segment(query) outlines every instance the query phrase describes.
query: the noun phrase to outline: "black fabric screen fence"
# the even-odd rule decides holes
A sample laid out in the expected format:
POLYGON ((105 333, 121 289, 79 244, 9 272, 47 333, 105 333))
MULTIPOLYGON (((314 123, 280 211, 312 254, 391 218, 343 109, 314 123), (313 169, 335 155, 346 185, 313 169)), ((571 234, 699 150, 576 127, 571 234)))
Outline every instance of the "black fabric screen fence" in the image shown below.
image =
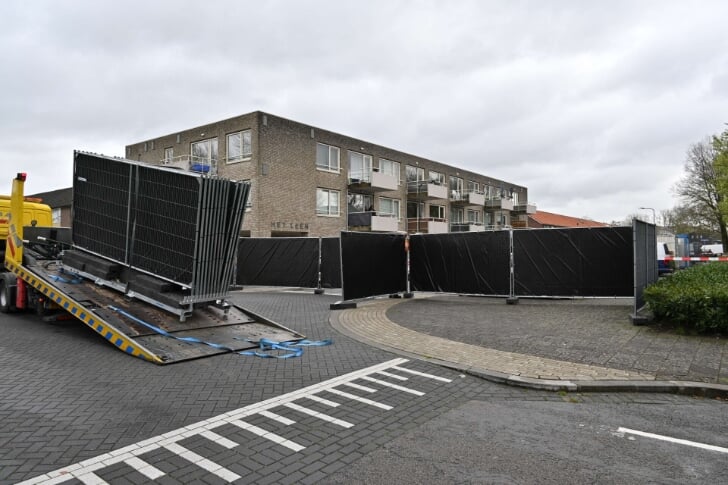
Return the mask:
POLYGON ((382 234, 377 233, 341 232, 341 241, 342 287, 344 301, 377 295, 390 294, 406 291, 406 265, 405 236, 401 234, 387 233, 382 234))
MULTIPOLYGON (((596 296, 633 296, 635 289, 633 231, 631 227, 605 227, 601 228, 543 229, 410 236, 410 290, 509 296, 549 296, 553 297, 596 296)), ((403 249, 405 236, 398 234, 342 233, 342 281, 345 300, 406 291, 406 254, 403 249)))
POLYGON ((509 232, 505 231, 416 235, 410 237, 411 245, 410 282, 413 290, 470 294, 503 295, 509 293, 510 258, 509 253, 509 232))
POLYGON ((633 237, 631 227, 600 227, 594 228, 544 229, 513 231, 514 280, 515 296, 632 296, 634 292, 633 237))
POLYGON ((236 284, 246 286, 280 286, 317 287, 319 283, 319 255, 320 253, 321 286, 325 288, 341 288, 341 265, 339 251, 339 237, 328 238, 240 238, 238 249, 236 284))

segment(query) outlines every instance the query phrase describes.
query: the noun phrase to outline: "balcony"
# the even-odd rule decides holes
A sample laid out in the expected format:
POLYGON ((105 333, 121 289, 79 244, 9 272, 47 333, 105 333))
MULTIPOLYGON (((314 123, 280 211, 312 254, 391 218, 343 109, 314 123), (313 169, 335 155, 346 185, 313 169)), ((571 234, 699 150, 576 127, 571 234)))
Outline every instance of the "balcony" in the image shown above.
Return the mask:
POLYGON ((485 226, 481 223, 471 223, 465 222, 463 223, 452 223, 450 226, 450 232, 480 232, 485 231, 485 226))
POLYGON ((479 206, 481 207, 485 205, 485 195, 482 193, 473 191, 469 192, 465 192, 453 190, 450 190, 450 202, 455 205, 459 205, 466 206, 470 205, 475 206, 479 206))
POLYGON ((407 185, 408 198, 413 200, 448 199, 448 189, 446 186, 424 181, 410 181, 407 185))
POLYGON ((395 232, 399 230, 399 222, 398 217, 388 214, 377 215, 376 212, 366 211, 368 212, 354 212, 348 214, 348 226, 350 230, 378 232, 395 232))
POLYGON ((503 198, 499 197, 495 197, 485 201, 485 206, 487 209, 502 210, 513 210, 514 206, 512 199, 503 198))
POLYGON ((349 171, 348 178, 349 187, 359 192, 369 193, 377 191, 394 191, 398 189, 399 182, 398 178, 392 175, 379 172, 377 168, 370 170, 349 171))
POLYGON ((407 233, 424 233, 435 234, 448 233, 448 224, 445 219, 433 218, 407 218, 407 233))
POLYGON ((513 211, 518 213, 525 214, 532 214, 536 213, 537 209, 536 204, 526 203, 524 204, 519 204, 514 206, 513 211))
POLYGON ((190 155, 182 155, 168 159, 161 160, 161 165, 165 167, 180 169, 187 171, 217 175, 217 160, 213 159, 197 157, 190 155))

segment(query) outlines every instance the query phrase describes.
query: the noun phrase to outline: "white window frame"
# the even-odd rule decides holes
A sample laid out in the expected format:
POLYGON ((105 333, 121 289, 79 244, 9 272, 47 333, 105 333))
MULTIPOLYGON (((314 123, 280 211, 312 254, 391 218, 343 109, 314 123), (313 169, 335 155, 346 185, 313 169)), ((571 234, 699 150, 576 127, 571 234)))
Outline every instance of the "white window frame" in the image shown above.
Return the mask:
POLYGON ((378 215, 381 215, 395 217, 399 220, 401 219, 401 201, 398 199, 383 197, 379 197, 379 204, 378 215), (387 210, 384 206, 390 203, 396 210, 387 210))
POLYGON ((445 213, 445 207, 444 205, 434 204, 430 204, 428 211, 429 218, 434 219, 446 220, 445 213), (436 209, 439 214, 440 215, 434 216, 433 215, 433 209, 436 209))
POLYGON ((316 191, 316 215, 324 217, 339 217, 340 215, 341 192, 338 190, 318 187, 316 191), (327 200, 327 205, 325 206, 325 210, 321 210, 319 203, 321 196, 325 196, 327 200), (335 195, 336 200, 335 207, 332 203, 332 196, 335 195), (331 208, 336 208, 334 213, 331 208))
POLYGON ((360 197, 362 201, 362 210, 360 211, 349 212, 349 213, 368 212, 368 209, 373 206, 373 198, 371 195, 354 192, 352 192, 347 195, 347 210, 348 212, 351 205, 351 200, 354 198, 360 197))
POLYGON ((246 160, 250 160, 252 156, 252 134, 250 129, 226 134, 226 164, 235 163, 246 160), (231 141, 236 138, 239 138, 239 145, 240 153, 231 156, 231 141))
POLYGON ((173 161, 174 157, 174 151, 173 147, 167 147, 169 148, 165 148, 164 155, 164 163, 170 163, 173 161))
POLYGON ((450 214, 450 224, 465 224, 465 213, 462 207, 451 207, 450 214))
POLYGON ((198 158, 203 161, 202 157, 199 157, 194 154, 194 146, 206 144, 207 146, 207 155, 204 160, 211 165, 217 161, 217 156, 213 157, 213 151, 217 155, 219 154, 218 147, 218 141, 217 137, 204 140, 195 141, 190 143, 190 158, 194 164, 198 158))
POLYGON ((316 154, 316 170, 334 173, 340 173, 340 151, 339 147, 334 146, 321 143, 317 143, 316 154), (326 151, 326 165, 320 163, 319 156, 324 148, 326 151))
POLYGON ((62 216, 62 209, 60 208, 52 208, 52 226, 57 227, 61 226, 62 216))
POLYGON ((425 172, 424 168, 411 165, 406 165, 406 179, 408 183, 415 182, 420 182, 425 180, 425 172), (410 168, 414 169, 416 180, 410 180, 409 176, 410 168))
POLYGON ((477 181, 468 180, 467 183, 467 189, 468 193, 480 193, 480 185, 477 181))
POLYGON ((364 154, 356 151, 348 150, 349 170, 350 178, 370 182, 373 163, 373 159, 371 155, 364 154), (357 170, 357 174, 353 168, 354 163, 359 163, 360 161, 361 167, 357 170))
POLYGON ((445 174, 437 171, 431 170, 429 172, 429 183, 430 183, 441 186, 445 186, 445 174))
POLYGON ((401 172, 401 163, 389 159, 379 158, 379 172, 380 172, 386 175, 394 176, 398 180, 398 185, 402 185, 401 172))
POLYGON ((482 215, 482 211, 473 209, 467 209, 466 216, 466 221, 470 224, 481 224, 482 215), (475 216, 471 218, 471 215, 475 216))

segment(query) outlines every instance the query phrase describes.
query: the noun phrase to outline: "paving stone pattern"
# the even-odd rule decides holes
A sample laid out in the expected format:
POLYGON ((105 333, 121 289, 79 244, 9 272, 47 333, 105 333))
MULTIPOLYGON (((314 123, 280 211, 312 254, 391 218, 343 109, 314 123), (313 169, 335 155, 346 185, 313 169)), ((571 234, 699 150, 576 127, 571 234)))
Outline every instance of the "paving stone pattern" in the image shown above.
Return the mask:
POLYGON ((677 380, 728 384, 728 338, 680 335, 662 330, 655 326, 636 326, 631 323, 631 300, 619 299, 575 300, 535 300, 521 299, 517 305, 507 305, 503 299, 438 295, 433 297, 404 300, 386 310, 386 317, 401 326, 420 333, 501 351, 651 375, 657 380, 677 380))

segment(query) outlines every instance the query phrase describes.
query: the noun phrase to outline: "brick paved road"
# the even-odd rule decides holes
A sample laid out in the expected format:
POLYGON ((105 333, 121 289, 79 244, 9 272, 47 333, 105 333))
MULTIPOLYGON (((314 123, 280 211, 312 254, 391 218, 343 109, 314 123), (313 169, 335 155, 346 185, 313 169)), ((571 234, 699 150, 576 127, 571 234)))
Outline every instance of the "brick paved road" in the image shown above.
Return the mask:
MULTIPOLYGON (((227 355, 161 367, 126 356, 78 324, 50 325, 28 316, 0 316, 0 483, 16 483, 138 443, 198 422, 400 357, 361 344, 335 332, 328 324, 329 305, 339 297, 306 293, 240 294, 234 298, 246 307, 316 339, 334 337, 334 346, 307 349, 301 358, 282 360, 227 355)), ((364 402, 354 402, 341 396, 326 395, 342 405, 336 408, 309 401, 308 407, 353 425, 347 428, 294 409, 272 410, 297 421, 295 425, 272 424, 269 417, 258 415, 245 419, 249 424, 274 431, 305 448, 295 452, 264 437, 228 425, 212 430, 225 440, 193 435, 178 444, 238 476, 243 483, 315 483, 338 472, 391 440, 468 401, 567 400, 565 395, 501 386, 419 361, 409 361, 403 366, 453 380, 450 384, 415 376, 407 383, 426 394, 418 396, 359 379, 355 383, 376 388, 376 399, 393 407, 387 412, 364 402)), ((175 447, 151 450, 141 458, 165 475, 155 479, 159 483, 220 483, 223 478, 181 457, 175 447)), ((138 483, 146 478, 127 463, 118 463, 99 470, 97 475, 112 483, 138 483)), ((569 400, 630 402, 633 398, 657 402, 679 402, 680 397, 625 395, 613 396, 568 396, 569 400)), ((366 391, 352 388, 351 393, 371 398, 366 391)))

